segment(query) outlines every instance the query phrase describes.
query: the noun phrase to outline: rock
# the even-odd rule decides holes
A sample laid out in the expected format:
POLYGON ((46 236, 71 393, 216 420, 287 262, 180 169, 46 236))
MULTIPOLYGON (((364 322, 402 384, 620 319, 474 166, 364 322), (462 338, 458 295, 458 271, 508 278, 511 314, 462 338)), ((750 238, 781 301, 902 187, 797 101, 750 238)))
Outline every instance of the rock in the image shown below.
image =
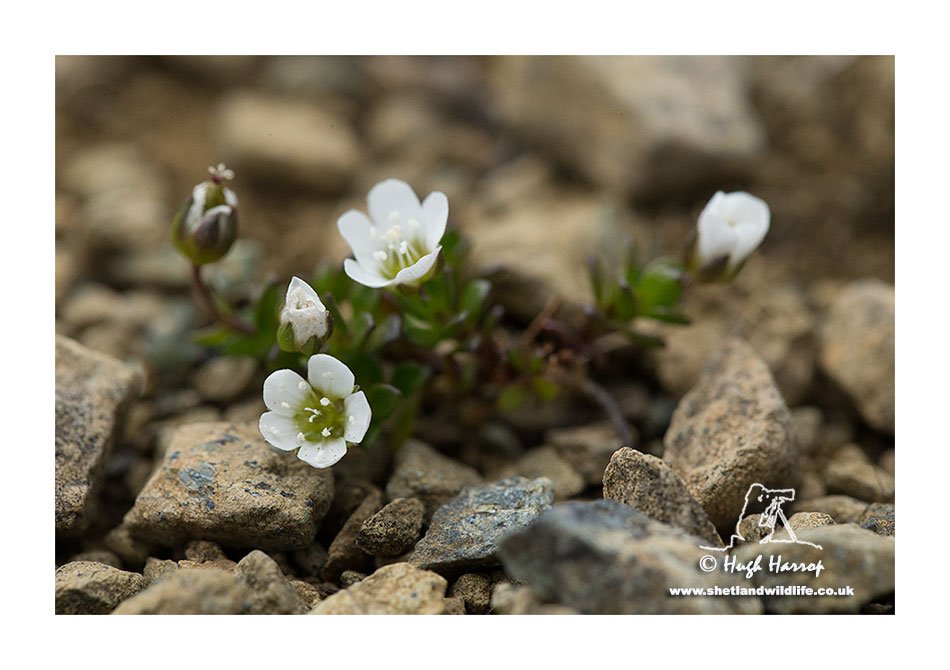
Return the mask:
POLYGON ((110 550, 104 549, 93 549, 81 552, 71 557, 70 562, 90 562, 101 563, 119 569, 123 568, 122 562, 119 556, 110 550))
POLYGON ((295 550, 292 555, 294 563, 302 575, 308 577, 314 577, 320 574, 327 561, 327 550, 317 542, 313 543, 303 548, 295 550))
POLYGON ((120 557, 125 565, 132 567, 143 566, 150 554, 150 547, 145 543, 132 536, 129 528, 124 522, 110 531, 105 535, 104 542, 108 549, 120 557))
POLYGON ((258 368, 258 361, 250 357, 238 356, 222 356, 213 358, 201 366, 195 373, 193 379, 194 387, 201 395, 204 400, 214 402, 229 402, 240 396, 249 386, 253 380, 258 368))
POLYGON ((132 596, 147 586, 147 580, 140 574, 121 570, 102 563, 87 561, 77 561, 63 565, 55 571, 55 614, 107 614, 123 601, 132 596))
POLYGON ((894 500, 895 486, 894 475, 869 462, 861 450, 854 445, 847 445, 855 448, 851 449, 843 448, 823 470, 824 478, 828 493, 846 495, 869 502, 890 502, 894 500))
POLYGON ((165 560, 149 557, 144 564, 143 575, 148 582, 150 584, 170 576, 176 574, 179 569, 178 563, 172 560, 165 560))
POLYGON ((469 614, 486 614, 490 607, 492 595, 492 586, 490 580, 483 575, 474 573, 467 573, 462 575, 454 582, 449 591, 449 596, 461 598, 464 603, 465 611, 469 614))
POLYGON ((804 586, 814 589, 837 589, 848 586, 854 589, 854 596, 822 595, 818 596, 762 595, 766 612, 783 614, 802 613, 856 613, 868 602, 894 591, 894 539, 881 536, 851 524, 843 524, 804 529, 797 534, 799 540, 819 545, 822 549, 803 543, 773 543, 741 546, 734 554, 738 562, 747 563, 762 555, 762 569, 754 573, 753 579, 755 586, 804 586), (767 567, 775 556, 783 564, 823 565, 821 571, 787 571, 771 570, 767 567))
POLYGON ((791 528, 796 531, 812 528, 816 528, 835 524, 834 519, 828 514, 816 512, 801 512, 792 515, 788 520, 791 528))
POLYGON ((212 568, 233 571, 237 564, 228 558, 216 543, 199 540, 190 542, 185 548, 185 560, 178 561, 178 567, 182 569, 201 568, 201 569, 212 568))
POLYGON ((292 580, 290 583, 296 592, 297 596, 304 604, 308 611, 314 607, 322 599, 318 588, 310 583, 300 580, 292 580))
POLYGON ((615 452, 605 470, 603 496, 632 507, 653 519, 669 525, 676 526, 691 534, 706 540, 712 546, 722 546, 722 541, 702 507, 689 492, 681 479, 661 459, 626 447, 615 452))
POLYGON ((821 335, 820 363, 825 372, 849 394, 865 421, 874 429, 893 435, 895 415, 895 295, 893 285, 876 280, 860 280, 849 285, 839 294, 830 307, 821 335))
POLYGON ((586 262, 615 231, 605 220, 613 211, 609 200, 582 192, 566 192, 562 189, 549 188, 536 198, 521 201, 512 207, 493 212, 476 207, 464 217, 463 229, 472 246, 471 261, 473 266, 491 278, 495 295, 507 312, 529 321, 539 313, 552 298, 557 298, 571 306, 586 304, 592 301, 586 262))
POLYGON ((352 514, 329 546, 327 553, 327 560, 321 572, 322 578, 326 581, 336 581, 344 570, 349 569, 365 572, 369 572, 373 565, 371 556, 364 551, 358 546, 357 537, 364 522, 380 510, 383 504, 383 498, 381 490, 375 489, 368 494, 360 505, 352 514))
POLYGON ((483 486, 467 488, 437 511, 425 536, 417 544, 409 559, 413 564, 442 573, 447 573, 497 565, 496 554, 498 544, 505 536, 530 524, 553 503, 553 484, 545 478, 530 480, 520 477, 514 477, 483 486))
POLYGON ((206 539, 230 547, 254 547, 279 550, 300 548, 312 543, 319 522, 329 507, 333 494, 333 474, 328 470, 315 469, 293 456, 271 449, 260 435, 256 424, 198 423, 175 428, 162 462, 137 498, 125 521, 134 534, 144 540, 167 546, 180 545, 190 539, 206 539))
POLYGON ((747 68, 741 59, 726 57, 602 57, 549 57, 517 56, 496 59, 490 72, 499 118, 530 142, 582 172, 588 178, 621 194, 660 195, 674 190, 679 193, 716 176, 746 174, 765 149, 765 135, 749 96, 747 68))
POLYGON ((353 513, 371 493, 378 491, 378 487, 368 480, 345 477, 337 479, 335 486, 335 494, 329 510, 320 525, 318 536, 323 544, 328 546, 343 527, 353 513))
POLYGON ((242 92, 229 95, 222 103, 217 118, 218 140, 226 161, 237 173, 266 182, 287 182, 329 193, 340 192, 353 177, 359 160, 359 145, 354 131, 346 118, 337 116, 307 102, 242 92))
POLYGON ((421 535, 425 512, 425 506, 416 498, 397 498, 389 503, 362 524, 356 539, 358 546, 366 553, 378 556, 398 556, 409 550, 417 542, 421 535))
POLYGON ((867 508, 858 520, 858 524, 863 528, 881 535, 895 537, 895 508, 893 504, 873 503, 867 507, 867 508))
POLYGON ((56 530, 60 536, 81 533, 88 524, 96 496, 101 486, 105 462, 110 453, 127 405, 141 390, 143 378, 139 369, 88 349, 68 338, 56 336, 55 476, 55 508, 56 530))
POLYGON ((799 453, 791 434, 791 417, 764 361, 742 340, 733 337, 710 362, 698 383, 679 403, 664 440, 664 459, 683 480, 689 490, 703 507, 715 526, 720 529, 731 528, 737 522, 749 486, 755 483, 786 489, 797 484, 799 453))
POLYGON ((843 495, 829 495, 793 503, 792 509, 797 512, 819 512, 829 515, 839 524, 858 523, 869 506, 865 502, 843 495))
POLYGON ((118 614, 246 614, 257 613, 254 608, 260 598, 241 576, 218 568, 182 570, 155 582, 135 596, 123 602, 113 613, 118 614))
POLYGON ((549 446, 542 446, 529 451, 521 457, 513 464, 500 470, 495 477, 500 478, 516 476, 521 476, 532 479, 542 477, 550 479, 553 485, 556 500, 564 500, 572 497, 583 491, 586 487, 586 481, 574 467, 560 456, 556 448, 549 446))
POLYGON ((546 434, 546 442, 554 446, 562 458, 581 474, 588 485, 597 486, 602 485, 605 469, 613 454, 622 447, 632 445, 622 445, 613 427, 605 422, 582 426, 552 430, 546 434))
POLYGON ((559 605, 540 603, 529 587, 503 582, 495 585, 491 599, 491 613, 503 615, 536 615, 559 614, 575 615, 580 613, 570 608, 559 605))
POLYGON ((339 580, 341 588, 347 588, 361 581, 368 576, 364 573, 353 570, 344 570, 340 575, 339 580))
POLYGON ((808 455, 813 454, 818 445, 824 420, 823 413, 817 407, 803 406, 791 410, 792 427, 791 427, 794 438, 802 453, 808 455))
POLYGON ((386 488, 386 494, 389 499, 416 497, 425 504, 427 520, 444 503, 456 495, 465 487, 481 483, 482 478, 475 470, 443 455, 431 447, 416 440, 408 440, 399 449, 395 459, 395 468, 386 488))
POLYGON ((694 322, 686 327, 666 324, 648 327, 665 340, 665 346, 653 352, 658 377, 666 390, 680 397, 696 384, 709 360, 729 337, 743 337, 766 362, 787 405, 799 404, 808 394, 814 377, 817 348, 815 335, 817 316, 805 292, 794 284, 754 279, 751 266, 737 279, 738 286, 728 285, 697 286, 687 298, 684 308, 694 322))
POLYGON ((762 609, 755 598, 670 597, 670 587, 706 587, 739 584, 739 578, 733 575, 703 573, 697 567, 700 558, 708 552, 699 548, 704 540, 648 518, 633 508, 611 500, 561 503, 544 513, 533 524, 501 541, 499 554, 506 571, 512 578, 526 583, 541 601, 559 603, 583 613, 610 614, 707 613, 757 613, 762 609))
POLYGON ((90 148, 78 152, 63 165, 60 187, 81 197, 82 204, 78 222, 82 233, 77 239, 98 252, 111 252, 155 247, 167 242, 168 227, 172 211, 164 173, 158 166, 146 160, 137 147, 130 144, 95 144, 90 148))
POLYGON ((253 606, 255 613, 276 614, 301 614, 308 611, 307 605, 298 595, 297 591, 287 579, 275 561, 262 551, 254 550, 238 562, 235 572, 242 576, 257 598, 253 606))
POLYGON ((445 594, 447 583, 443 577, 435 573, 420 569, 407 563, 396 563, 381 568, 365 579, 326 598, 312 610, 310 614, 442 614, 446 612, 447 604, 445 594))

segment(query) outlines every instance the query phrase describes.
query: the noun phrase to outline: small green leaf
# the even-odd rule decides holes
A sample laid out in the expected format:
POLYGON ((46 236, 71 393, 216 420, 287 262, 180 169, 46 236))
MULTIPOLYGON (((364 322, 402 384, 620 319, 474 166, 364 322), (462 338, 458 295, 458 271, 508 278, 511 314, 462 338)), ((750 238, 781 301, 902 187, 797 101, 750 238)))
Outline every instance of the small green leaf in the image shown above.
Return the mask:
POLYGON ((473 323, 478 321, 484 305, 491 290, 491 283, 484 279, 477 278, 470 281, 464 286, 459 303, 460 311, 466 314, 466 320, 473 323))
POLYGON ((519 385, 510 385, 503 388, 496 401, 497 406, 500 411, 510 411, 515 409, 523 403, 526 395, 524 389, 519 385))
POLYGON ((411 361, 407 361, 398 364, 394 370, 392 380, 393 385, 401 391, 404 396, 408 397, 419 391, 431 375, 431 369, 420 364, 411 361))
POLYGON ((388 384, 377 383, 371 386, 366 390, 367 397, 372 413, 372 422, 377 423, 381 423, 393 414, 398 407, 403 395, 397 388, 388 384))
POLYGON ((560 391, 560 387, 554 382, 544 377, 535 377, 532 381, 532 387, 536 395, 543 400, 552 400, 557 397, 560 391))
POLYGON ((682 271, 679 267, 665 261, 651 262, 643 271, 636 286, 636 294, 639 302, 640 314, 649 315, 658 311, 668 311, 679 303, 682 293, 682 271))

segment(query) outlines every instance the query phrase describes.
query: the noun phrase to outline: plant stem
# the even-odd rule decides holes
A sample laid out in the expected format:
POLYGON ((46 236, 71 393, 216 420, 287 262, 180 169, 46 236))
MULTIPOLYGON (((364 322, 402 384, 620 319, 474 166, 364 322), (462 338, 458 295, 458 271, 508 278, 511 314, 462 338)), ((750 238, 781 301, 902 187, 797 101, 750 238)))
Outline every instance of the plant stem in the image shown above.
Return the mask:
POLYGON ((575 376, 561 373, 558 377, 575 388, 598 404, 603 410, 619 438, 622 446, 634 447, 634 437, 620 407, 606 388, 585 376, 579 375, 575 376))
POLYGON ((201 266, 193 264, 191 277, 193 287, 206 309, 216 320, 229 329, 240 333, 251 334, 255 332, 254 328, 239 318, 230 310, 225 311, 221 310, 215 297, 212 289, 204 280, 201 274, 201 266))

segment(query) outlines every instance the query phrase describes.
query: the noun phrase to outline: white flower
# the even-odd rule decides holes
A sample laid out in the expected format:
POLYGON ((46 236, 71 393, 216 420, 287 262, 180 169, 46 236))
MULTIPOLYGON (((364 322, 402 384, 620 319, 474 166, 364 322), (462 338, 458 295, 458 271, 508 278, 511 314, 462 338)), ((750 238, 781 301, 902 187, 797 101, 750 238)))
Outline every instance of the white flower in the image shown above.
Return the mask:
POLYGON ((711 199, 700 214, 698 222, 698 238, 696 247, 697 263, 701 268, 727 257, 727 271, 734 271, 763 240, 770 227, 770 211, 768 205, 762 200, 745 192, 726 193, 719 191, 711 199))
POLYGON ((445 230, 448 214, 448 200, 442 192, 432 192, 421 204, 409 185, 397 179, 388 179, 375 185, 367 196, 369 217, 357 210, 346 211, 338 220, 338 228, 351 249, 355 258, 344 260, 344 270, 352 280, 373 288, 399 284, 418 284, 431 272, 441 249, 440 242, 445 230))
POLYGON ((332 319, 329 312, 321 301, 315 290, 308 284, 297 277, 293 277, 288 287, 284 303, 279 316, 278 341, 282 349, 310 353, 327 338, 332 327, 332 319))
POLYGON ((334 357, 320 353, 309 359, 307 381, 291 370, 280 370, 273 373, 265 380, 263 388, 264 401, 269 410, 261 416, 259 425, 261 433, 267 442, 278 449, 286 451, 298 450, 297 454, 300 459, 317 468, 330 467, 345 455, 348 443, 359 443, 367 431, 371 418, 371 410, 363 391, 353 393, 355 378, 349 368, 334 357))

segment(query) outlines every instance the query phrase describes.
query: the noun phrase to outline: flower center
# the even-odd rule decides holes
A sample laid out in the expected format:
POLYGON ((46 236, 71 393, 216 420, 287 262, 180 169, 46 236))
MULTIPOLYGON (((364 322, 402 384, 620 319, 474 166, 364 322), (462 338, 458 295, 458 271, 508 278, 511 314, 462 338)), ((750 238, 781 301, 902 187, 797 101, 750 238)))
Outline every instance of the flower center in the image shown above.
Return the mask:
MULTIPOLYGON (((414 264, 427 253, 423 245, 420 234, 421 226, 417 220, 409 219, 404 227, 398 223, 394 223, 381 235, 373 227, 373 235, 377 240, 378 249, 372 254, 379 265, 380 273, 388 279, 394 278, 399 271, 414 264)), ((395 221, 400 218, 398 212, 393 212, 390 218, 395 221)))
POLYGON ((328 439, 338 439, 343 437, 346 424, 346 415, 343 401, 320 395, 311 387, 307 396, 294 416, 294 421, 298 429, 298 442, 305 440, 312 442, 321 442, 328 439))

